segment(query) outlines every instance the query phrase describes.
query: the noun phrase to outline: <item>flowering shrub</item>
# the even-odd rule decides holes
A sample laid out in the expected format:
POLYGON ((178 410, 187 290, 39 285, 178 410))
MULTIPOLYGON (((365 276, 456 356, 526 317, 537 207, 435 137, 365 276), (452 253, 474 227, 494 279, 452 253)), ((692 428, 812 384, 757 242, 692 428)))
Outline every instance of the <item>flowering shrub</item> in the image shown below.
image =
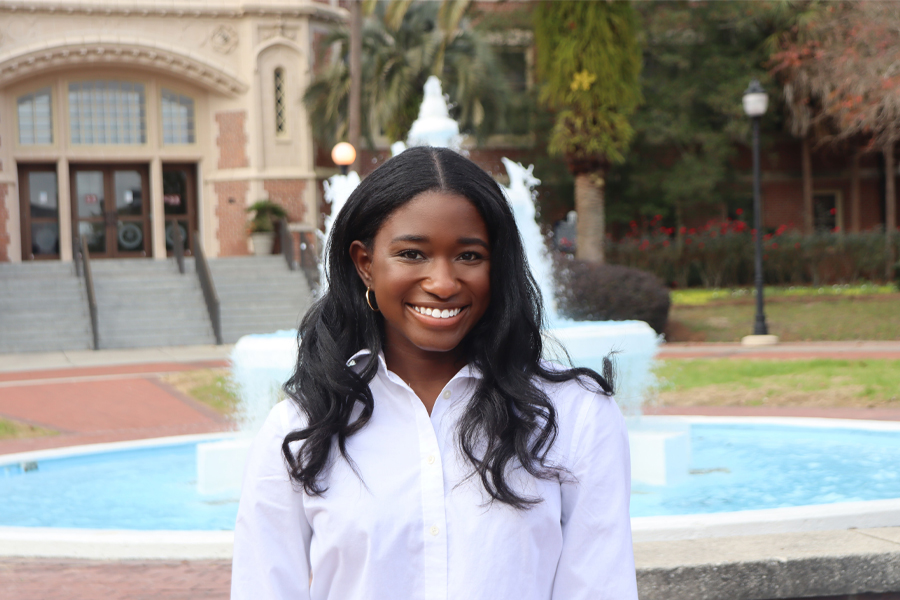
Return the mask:
MULTIPOLYGON (((618 241, 607 239, 607 262, 652 272, 669 284, 678 288, 699 285, 709 288, 728 287, 752 284, 754 275, 754 241, 756 232, 740 219, 712 220, 699 228, 683 228, 679 231, 662 225, 660 216, 656 216, 643 231, 632 221, 630 232, 618 241)), ((885 238, 883 232, 843 233, 837 231, 803 235, 788 223, 763 236, 764 279, 767 284, 840 284, 884 280, 885 238)), ((896 235, 894 257, 900 256, 900 235, 896 235)))

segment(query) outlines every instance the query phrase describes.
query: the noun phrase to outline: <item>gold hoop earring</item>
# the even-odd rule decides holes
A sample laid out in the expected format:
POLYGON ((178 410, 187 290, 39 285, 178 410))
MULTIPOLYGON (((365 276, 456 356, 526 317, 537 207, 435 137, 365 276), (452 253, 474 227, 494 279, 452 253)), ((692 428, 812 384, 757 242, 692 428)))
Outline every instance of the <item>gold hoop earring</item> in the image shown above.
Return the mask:
POLYGON ((368 305, 370 309, 374 312, 380 312, 378 308, 374 306, 370 298, 370 292, 372 291, 371 288, 367 287, 367 289, 365 293, 365 298, 368 305))

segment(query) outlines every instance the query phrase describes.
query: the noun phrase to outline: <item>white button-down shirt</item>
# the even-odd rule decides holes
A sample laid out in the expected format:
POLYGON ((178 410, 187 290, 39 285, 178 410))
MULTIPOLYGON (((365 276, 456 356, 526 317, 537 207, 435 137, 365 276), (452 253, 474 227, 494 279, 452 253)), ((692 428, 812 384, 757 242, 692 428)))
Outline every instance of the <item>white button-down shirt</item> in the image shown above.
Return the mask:
MULTIPOLYGON (((520 494, 544 499, 524 512, 490 500, 480 480, 457 450, 456 427, 480 374, 467 366, 449 381, 435 402, 431 416, 411 388, 387 368, 381 355, 377 374, 370 383, 375 409, 367 426, 347 439, 347 448, 361 479, 333 447, 324 496, 309 496, 290 481, 280 449, 286 433, 304 427, 304 418, 292 401, 278 403, 251 446, 235 530, 231 599, 356 600, 637 600, 629 514, 630 474, 627 434, 621 414, 612 398, 588 392, 577 383, 541 384, 557 408, 559 433, 550 455, 552 463, 565 467, 572 476, 558 480, 535 480, 521 469, 511 470, 509 480, 520 494)), ((365 350, 354 357, 356 370, 370 358, 365 350)))

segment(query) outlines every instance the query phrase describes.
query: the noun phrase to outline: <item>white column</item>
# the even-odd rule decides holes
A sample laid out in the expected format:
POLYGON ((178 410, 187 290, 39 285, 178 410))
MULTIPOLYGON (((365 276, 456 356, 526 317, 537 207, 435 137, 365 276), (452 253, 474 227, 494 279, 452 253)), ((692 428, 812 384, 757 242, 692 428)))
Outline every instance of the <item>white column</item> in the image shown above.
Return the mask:
POLYGON ((163 180, 161 159, 157 156, 152 159, 150 166, 150 187, 151 209, 151 225, 152 255, 155 260, 166 260, 164 205, 163 200, 163 180))
POLYGON ((60 257, 62 262, 71 262, 73 258, 73 236, 70 181, 69 162, 64 156, 57 161, 58 209, 58 214, 60 249, 60 257))

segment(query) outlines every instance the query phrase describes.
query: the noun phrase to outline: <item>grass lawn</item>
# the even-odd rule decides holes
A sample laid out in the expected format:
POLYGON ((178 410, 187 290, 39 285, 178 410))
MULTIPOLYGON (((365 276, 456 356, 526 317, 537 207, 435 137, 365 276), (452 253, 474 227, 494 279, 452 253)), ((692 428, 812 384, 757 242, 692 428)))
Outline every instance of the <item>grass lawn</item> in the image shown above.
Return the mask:
POLYGON ((708 359, 661 361, 656 371, 660 381, 658 404, 664 406, 740 406, 900 408, 900 360, 839 360, 825 359, 780 361, 770 360, 708 359))
POLYGON ((238 399, 230 378, 230 371, 226 369, 205 369, 201 370, 185 371, 170 374, 163 377, 163 381, 174 387, 182 393, 210 407, 217 412, 227 417, 233 416, 238 403, 238 399))
POLYGON ((0 439, 13 439, 56 435, 58 432, 54 430, 33 426, 25 423, 0 418, 0 439))
MULTIPOLYGON (((772 294, 766 298, 765 310, 770 333, 777 335, 784 341, 894 340, 900 340, 900 293, 879 292, 868 294, 772 294)), ((668 341, 736 342, 752 332, 755 312, 755 300, 750 294, 740 299, 731 295, 717 298, 707 295, 704 302, 688 297, 693 303, 672 303, 666 335, 668 341)))

